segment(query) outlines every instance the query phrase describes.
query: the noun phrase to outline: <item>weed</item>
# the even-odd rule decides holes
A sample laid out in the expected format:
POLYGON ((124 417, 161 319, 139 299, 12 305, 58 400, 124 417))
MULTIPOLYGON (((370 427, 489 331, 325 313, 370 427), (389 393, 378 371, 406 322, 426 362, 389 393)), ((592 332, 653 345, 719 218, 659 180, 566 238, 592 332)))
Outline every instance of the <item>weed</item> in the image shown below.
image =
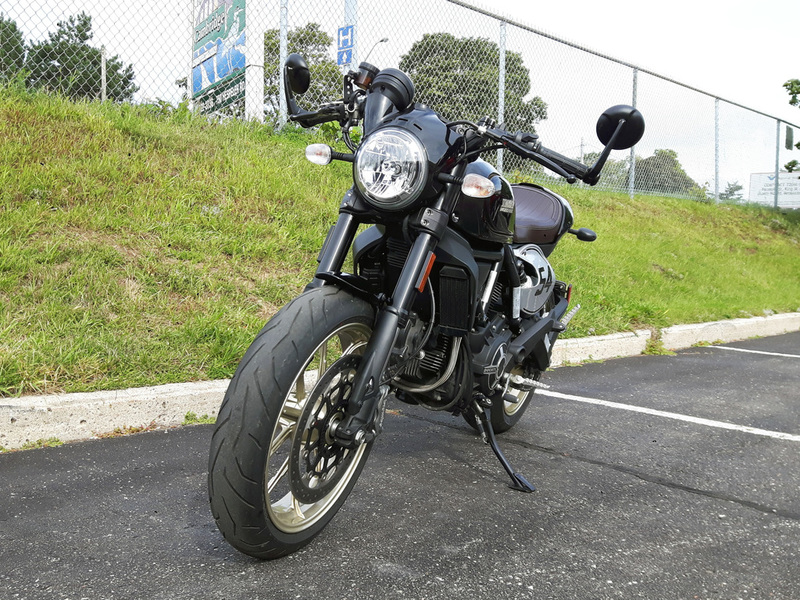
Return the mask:
POLYGON ((652 339, 647 340, 646 346, 643 354, 648 355, 659 355, 668 356, 675 355, 675 352, 669 350, 665 348, 662 341, 651 338, 652 339))
POLYGON ((63 445, 62 441, 55 437, 51 437, 44 439, 39 439, 35 441, 30 441, 23 444, 21 448, 23 450, 37 449, 41 448, 56 447, 63 445))
POLYGON ((199 416, 193 412, 189 410, 186 414, 182 425, 209 424, 213 424, 216 422, 216 418, 212 416, 211 417, 206 414, 199 416))
POLYGON ((95 437, 102 439, 120 437, 154 430, 158 427, 154 420, 149 423, 150 424, 139 426, 131 426, 117 427, 111 432, 95 434, 95 437))

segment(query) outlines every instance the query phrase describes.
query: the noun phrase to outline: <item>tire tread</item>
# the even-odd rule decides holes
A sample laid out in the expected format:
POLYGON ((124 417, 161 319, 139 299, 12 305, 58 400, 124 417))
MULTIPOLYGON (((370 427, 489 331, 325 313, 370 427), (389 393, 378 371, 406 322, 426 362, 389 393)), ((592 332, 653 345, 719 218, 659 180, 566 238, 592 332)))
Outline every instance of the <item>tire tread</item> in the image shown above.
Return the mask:
POLYGON ((263 470, 271 434, 282 402, 289 390, 288 373, 296 373, 308 349, 346 318, 373 319, 374 313, 370 305, 337 288, 327 286, 304 293, 288 303, 264 326, 245 353, 228 387, 219 412, 209 453, 208 490, 212 513, 222 534, 234 547, 252 556, 268 559, 287 555, 312 540, 337 510, 332 509, 330 517, 322 519, 318 531, 312 531, 319 523, 310 527, 308 539, 284 540, 269 532, 271 527, 263 501, 263 470), (249 473, 245 467, 253 467, 249 473))

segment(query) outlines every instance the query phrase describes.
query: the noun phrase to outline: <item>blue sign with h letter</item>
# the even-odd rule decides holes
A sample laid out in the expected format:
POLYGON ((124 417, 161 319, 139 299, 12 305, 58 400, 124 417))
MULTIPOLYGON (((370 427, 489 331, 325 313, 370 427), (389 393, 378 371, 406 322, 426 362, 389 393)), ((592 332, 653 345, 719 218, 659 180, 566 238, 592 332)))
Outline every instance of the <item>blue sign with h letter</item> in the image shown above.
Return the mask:
POLYGON ((338 28, 338 41, 337 64, 341 66, 349 64, 352 62, 353 49, 355 44, 355 33, 353 25, 338 28))

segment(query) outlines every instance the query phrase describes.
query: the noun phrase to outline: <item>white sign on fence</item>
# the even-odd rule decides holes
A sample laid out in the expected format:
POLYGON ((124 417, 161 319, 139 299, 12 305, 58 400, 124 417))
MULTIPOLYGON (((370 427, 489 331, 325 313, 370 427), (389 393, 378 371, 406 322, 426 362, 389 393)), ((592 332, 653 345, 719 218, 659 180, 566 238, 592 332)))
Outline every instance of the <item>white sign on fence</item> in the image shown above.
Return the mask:
MULTIPOLYGON (((772 173, 752 173, 750 177, 749 202, 773 206, 775 201, 775 188, 776 174, 772 173)), ((785 208, 800 208, 800 172, 780 172, 778 182, 779 206, 785 208)))

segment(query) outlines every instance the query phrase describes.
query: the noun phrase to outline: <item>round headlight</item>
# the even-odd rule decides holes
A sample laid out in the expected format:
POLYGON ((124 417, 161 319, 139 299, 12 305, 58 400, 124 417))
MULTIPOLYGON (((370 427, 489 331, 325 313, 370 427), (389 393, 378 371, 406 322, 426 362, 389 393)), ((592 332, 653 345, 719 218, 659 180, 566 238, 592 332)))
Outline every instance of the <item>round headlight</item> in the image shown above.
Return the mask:
POLYGON ((402 210, 412 205, 419 197, 425 187, 428 175, 428 163, 424 148, 417 138, 401 129, 385 128, 376 132, 363 141, 356 154, 354 166, 354 176, 357 187, 366 200, 376 208, 392 211, 402 210))

